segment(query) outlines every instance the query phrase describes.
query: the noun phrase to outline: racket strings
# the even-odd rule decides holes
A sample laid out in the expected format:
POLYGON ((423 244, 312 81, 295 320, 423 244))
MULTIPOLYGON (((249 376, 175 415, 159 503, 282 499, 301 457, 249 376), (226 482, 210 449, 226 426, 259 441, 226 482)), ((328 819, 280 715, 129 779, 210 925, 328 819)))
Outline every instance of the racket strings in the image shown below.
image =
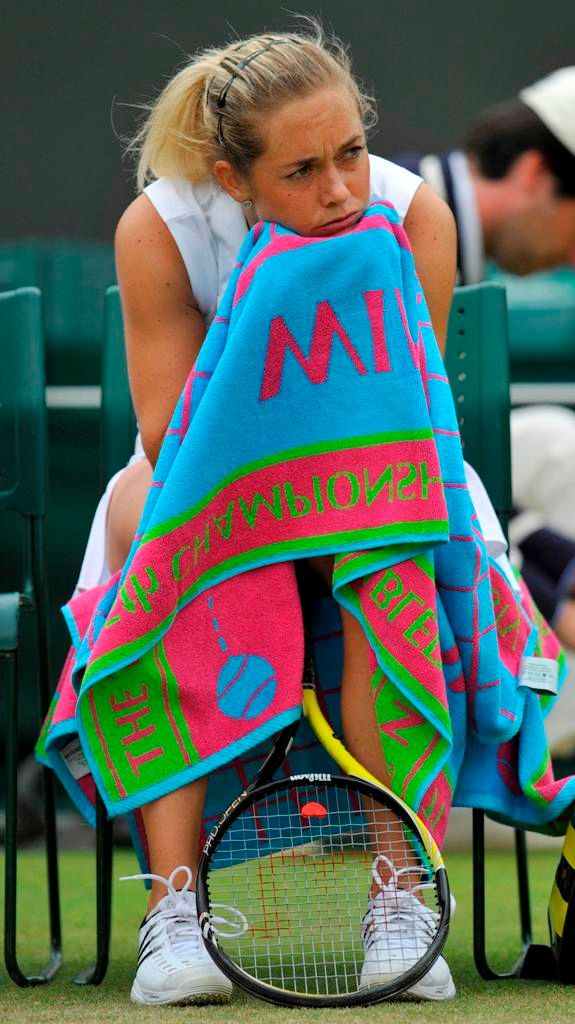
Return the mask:
POLYGON ((433 870, 409 830, 386 805, 357 791, 352 781, 335 784, 305 782, 285 784, 268 795, 255 799, 231 824, 222 835, 213 856, 208 881, 211 908, 221 903, 233 906, 248 924, 241 936, 218 938, 219 949, 249 977, 285 990, 314 995, 345 994, 358 991, 367 950, 374 957, 374 941, 384 948, 381 974, 390 973, 390 959, 405 962, 404 973, 429 949, 437 933, 439 910, 433 870))

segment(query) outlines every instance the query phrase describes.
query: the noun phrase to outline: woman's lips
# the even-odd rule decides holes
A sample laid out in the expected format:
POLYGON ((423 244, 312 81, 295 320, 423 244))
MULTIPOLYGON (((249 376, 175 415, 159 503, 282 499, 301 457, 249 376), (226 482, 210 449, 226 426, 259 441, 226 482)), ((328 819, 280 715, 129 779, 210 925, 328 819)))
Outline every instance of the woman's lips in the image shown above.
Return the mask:
POLYGON ((313 230, 313 235, 322 234, 329 234, 336 233, 354 225, 360 218, 362 214, 362 211, 355 211, 343 217, 328 222, 313 230))

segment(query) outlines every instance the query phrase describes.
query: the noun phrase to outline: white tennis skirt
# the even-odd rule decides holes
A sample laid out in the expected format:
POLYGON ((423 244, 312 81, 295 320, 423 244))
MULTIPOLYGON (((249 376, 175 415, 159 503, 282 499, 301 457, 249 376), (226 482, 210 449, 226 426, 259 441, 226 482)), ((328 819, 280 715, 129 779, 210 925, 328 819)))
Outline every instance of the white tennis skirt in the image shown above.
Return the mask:
MULTIPOLYGON (((109 481, 96 509, 89 535, 78 579, 75 590, 75 594, 92 588, 106 582, 111 576, 106 557, 106 534, 108 511, 111 496, 117 481, 127 467, 123 468, 113 475, 109 481)), ((146 457, 139 432, 136 437, 134 452, 126 466, 130 466, 146 457)))

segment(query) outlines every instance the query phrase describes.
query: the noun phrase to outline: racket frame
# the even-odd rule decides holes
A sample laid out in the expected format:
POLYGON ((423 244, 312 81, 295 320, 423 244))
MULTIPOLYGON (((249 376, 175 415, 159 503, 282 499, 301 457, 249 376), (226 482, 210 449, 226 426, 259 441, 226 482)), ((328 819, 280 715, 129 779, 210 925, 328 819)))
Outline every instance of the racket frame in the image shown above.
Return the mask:
POLYGON ((303 712, 318 740, 346 775, 340 776, 324 773, 311 773, 270 781, 290 748, 299 724, 299 718, 283 729, 253 779, 230 804, 207 837, 198 865, 196 893, 199 924, 206 948, 214 961, 224 974, 250 994, 276 1004, 298 1006, 334 1007, 368 1005, 386 1000, 416 984, 428 971, 441 953, 447 939, 450 916, 450 892, 446 869, 439 849, 426 825, 412 809, 388 787, 371 774, 353 756, 335 734, 322 712, 317 698, 315 665, 311 640, 306 632, 303 681, 303 712), (386 804, 421 842, 434 869, 439 905, 440 918, 436 935, 429 949, 417 963, 393 982, 339 995, 305 995, 262 982, 245 972, 219 948, 211 923, 209 907, 208 874, 211 858, 220 838, 238 816, 254 802, 291 782, 295 784, 306 779, 310 781, 327 781, 347 785, 352 778, 366 796, 377 799, 384 795, 386 804))

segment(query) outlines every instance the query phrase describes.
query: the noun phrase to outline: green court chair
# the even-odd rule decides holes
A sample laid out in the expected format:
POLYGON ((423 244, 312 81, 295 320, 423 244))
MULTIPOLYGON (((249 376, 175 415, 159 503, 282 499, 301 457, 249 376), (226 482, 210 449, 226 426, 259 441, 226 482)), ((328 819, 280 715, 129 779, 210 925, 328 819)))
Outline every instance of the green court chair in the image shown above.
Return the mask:
POLYGON ((35 673, 41 721, 48 711, 51 695, 47 621, 47 598, 43 530, 46 501, 46 428, 44 362, 40 291, 30 286, 0 294, 0 343, 2 371, 0 375, 0 510, 4 515, 17 514, 22 518, 23 551, 21 584, 18 592, 0 594, 0 687, 6 710, 5 758, 6 762, 5 876, 4 959, 9 976, 20 986, 38 985, 51 980, 61 964, 61 937, 56 828, 52 771, 44 769, 44 813, 50 929, 50 956, 47 966, 37 975, 27 976, 19 966, 17 954, 17 784, 19 723, 18 718, 19 690, 18 658, 21 645, 21 612, 31 611, 34 615, 36 656, 35 673))
POLYGON ((31 241, 15 241, 0 243, 0 292, 9 291, 29 286, 40 287, 41 283, 41 261, 38 245, 31 241))
MULTIPOLYGON (((499 283, 485 283, 456 289, 450 315, 446 354, 446 366, 454 398, 465 457, 480 475, 493 504, 505 534, 511 507, 510 394, 507 318, 505 290, 499 283)), ((515 829, 515 843, 521 942, 520 957, 509 971, 498 973, 489 964, 486 950, 485 861, 484 813, 476 808, 473 812, 473 933, 474 958, 478 971, 485 980, 501 980, 509 978, 556 978, 556 968, 550 948, 532 944, 532 936, 526 839, 523 830, 515 829)))
POLYGON ((456 288, 450 313, 445 361, 456 408, 465 459, 473 466, 482 479, 505 532, 511 508, 511 484, 509 366, 505 288, 493 282, 456 288))
POLYGON ((42 292, 44 303, 44 327, 46 343, 46 371, 48 385, 96 385, 100 381, 102 324, 105 289, 115 283, 113 247, 110 243, 80 240, 75 241, 55 239, 41 243, 42 292))
POLYGON ((115 282, 113 246, 109 243, 85 240, 49 239, 32 239, 0 243, 0 292, 27 286, 38 286, 42 292, 47 384, 60 386, 96 385, 100 380, 101 332, 105 289, 115 282))
MULTIPOLYGON (((61 528, 46 531, 46 555, 50 582, 50 639, 52 664, 61 665, 67 653, 68 634, 59 608, 68 600, 76 581, 91 523, 100 492, 99 465, 99 437, 100 411, 97 407, 97 389, 100 383, 105 289, 115 281, 113 246, 109 243, 91 240, 34 237, 23 240, 0 241, 0 292, 33 285, 41 289, 48 409, 48 451, 49 465, 48 520, 61 528)), ((9 523, 0 540, 0 563, 3 568, 3 590, 19 587, 18 547, 14 524, 9 523)), ((30 748, 35 738, 35 718, 30 707, 24 706, 20 717, 20 734, 25 747, 30 748)), ((23 687, 31 685, 27 657, 20 666, 23 687)))
MULTIPOLYGON (((508 305, 510 370, 512 382, 539 385, 558 384, 564 386, 570 384, 575 392, 575 270, 566 267, 557 270, 520 277, 504 273, 496 268, 490 268, 490 278, 506 287, 508 305)), ((575 404, 572 394, 570 404, 575 404)))

